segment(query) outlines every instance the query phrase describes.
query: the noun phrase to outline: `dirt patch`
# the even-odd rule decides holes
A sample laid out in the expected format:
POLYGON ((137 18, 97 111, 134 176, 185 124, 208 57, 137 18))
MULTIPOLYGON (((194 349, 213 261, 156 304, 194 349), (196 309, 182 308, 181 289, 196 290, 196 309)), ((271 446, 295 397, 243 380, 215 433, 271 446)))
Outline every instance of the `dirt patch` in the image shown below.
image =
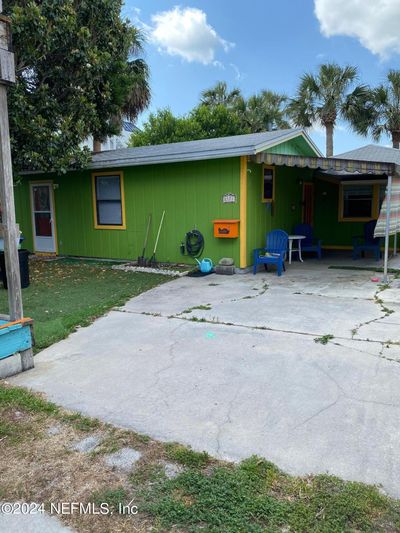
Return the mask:
MULTIPOLYGON (((111 441, 114 448, 119 448, 120 443, 133 442, 145 452, 143 440, 135 435, 126 436, 126 432, 102 425, 101 430, 104 435, 104 441, 93 454, 72 450, 74 443, 88 437, 87 431, 77 429, 74 422, 56 421, 54 416, 49 416, 42 413, 30 413, 19 409, 9 408, 5 410, 0 408, 0 417, 9 432, 0 438, 0 477, 1 481, 0 498, 5 501, 43 502, 48 512, 51 503, 72 502, 86 503, 93 502, 104 494, 106 500, 107 495, 122 488, 129 499, 121 504, 128 503, 135 495, 135 488, 129 478, 130 471, 122 472, 106 466, 103 453, 109 451, 111 441), (58 433, 50 431, 57 423, 58 433)), ((119 533, 136 531, 147 532, 151 529, 152 521, 146 516, 139 512, 136 516, 121 516, 114 512, 111 517, 92 514, 79 514, 58 516, 64 523, 80 532, 104 533, 108 531, 119 533)), ((150 457, 163 457, 163 453, 157 453, 158 446, 150 446, 150 457)), ((148 460, 145 453, 140 461, 142 467, 148 460)), ((66 413, 61 411, 55 417, 65 418, 66 413)))

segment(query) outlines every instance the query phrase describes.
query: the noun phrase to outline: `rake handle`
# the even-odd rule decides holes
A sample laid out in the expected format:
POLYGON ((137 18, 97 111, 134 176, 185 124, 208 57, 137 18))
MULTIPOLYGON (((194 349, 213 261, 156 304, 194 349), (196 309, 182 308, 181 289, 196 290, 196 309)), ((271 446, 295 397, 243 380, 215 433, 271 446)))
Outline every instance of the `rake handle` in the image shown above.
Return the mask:
POLYGON ((142 255, 143 257, 147 246, 148 239, 150 226, 152 217, 152 216, 150 213, 148 220, 146 232, 145 237, 144 245, 142 255))
POLYGON ((158 231, 157 235, 154 249, 153 254, 153 258, 155 255, 158 244, 159 239, 161 230, 162 227, 165 214, 165 210, 164 210, 162 215, 158 231))

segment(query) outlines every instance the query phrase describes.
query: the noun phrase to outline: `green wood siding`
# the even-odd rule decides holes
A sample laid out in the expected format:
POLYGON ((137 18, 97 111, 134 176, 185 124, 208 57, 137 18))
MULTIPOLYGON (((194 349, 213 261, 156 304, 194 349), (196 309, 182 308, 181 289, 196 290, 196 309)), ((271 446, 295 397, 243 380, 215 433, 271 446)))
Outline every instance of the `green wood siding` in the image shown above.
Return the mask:
MULTIPOLYGON (((162 211, 167 210, 157 252, 157 258, 162 261, 195 263, 193 259, 181 255, 179 247, 187 231, 195 228, 202 232, 205 238, 204 255, 217 261, 224 256, 233 257, 239 264, 239 239, 214 239, 212 220, 220 218, 239 218, 240 157, 193 162, 110 169, 110 172, 123 169, 127 230, 94 229, 91 172, 70 172, 61 177, 47 175, 44 179, 51 179, 59 186, 54 190, 56 213, 57 235, 59 254, 93 257, 135 259, 141 255, 148 214, 152 213, 153 219, 146 255, 151 256, 162 211), (223 193, 236 193, 238 200, 236 204, 222 204, 223 193)), ((29 181, 40 181, 40 176, 23 180, 22 184, 16 187, 16 197, 17 219, 25 236, 27 248, 33 249, 29 194, 29 181)))
POLYGON ((248 213, 247 224, 247 252, 249 264, 252 264, 252 249, 264 246, 266 233, 274 229, 283 229, 289 233, 293 232, 294 226, 302 221, 302 199, 303 189, 302 182, 312 180, 312 170, 283 167, 275 167, 275 202, 271 203, 261 203, 262 165, 248 163, 248 188, 247 209, 248 213))
POLYGON ((271 153, 287 155, 299 155, 315 157, 317 154, 303 137, 298 137, 282 143, 266 150, 266 152, 271 153))

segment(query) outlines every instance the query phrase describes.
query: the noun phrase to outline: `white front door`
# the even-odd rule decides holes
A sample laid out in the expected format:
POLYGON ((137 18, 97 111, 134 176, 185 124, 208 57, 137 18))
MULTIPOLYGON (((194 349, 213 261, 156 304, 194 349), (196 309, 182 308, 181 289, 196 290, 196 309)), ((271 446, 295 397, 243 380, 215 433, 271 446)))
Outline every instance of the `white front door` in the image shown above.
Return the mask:
POLYGON ((32 219, 33 229, 34 248, 35 252, 50 253, 56 253, 55 225, 53 191, 53 183, 30 183, 31 191, 32 219))

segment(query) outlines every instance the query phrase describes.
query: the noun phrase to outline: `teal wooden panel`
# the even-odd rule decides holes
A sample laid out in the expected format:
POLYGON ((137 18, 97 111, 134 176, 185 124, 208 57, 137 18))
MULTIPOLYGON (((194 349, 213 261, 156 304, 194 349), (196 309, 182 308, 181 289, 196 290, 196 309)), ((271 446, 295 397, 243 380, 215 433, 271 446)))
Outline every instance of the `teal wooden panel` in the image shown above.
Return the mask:
MULTIPOLYGON (((29 349, 32 345, 31 330, 29 325, 22 326, 21 324, 15 324, 9 327, 0 329, 0 359, 3 359, 23 350, 29 349)), ((5 324, 3 320, 1 324, 5 324)))

